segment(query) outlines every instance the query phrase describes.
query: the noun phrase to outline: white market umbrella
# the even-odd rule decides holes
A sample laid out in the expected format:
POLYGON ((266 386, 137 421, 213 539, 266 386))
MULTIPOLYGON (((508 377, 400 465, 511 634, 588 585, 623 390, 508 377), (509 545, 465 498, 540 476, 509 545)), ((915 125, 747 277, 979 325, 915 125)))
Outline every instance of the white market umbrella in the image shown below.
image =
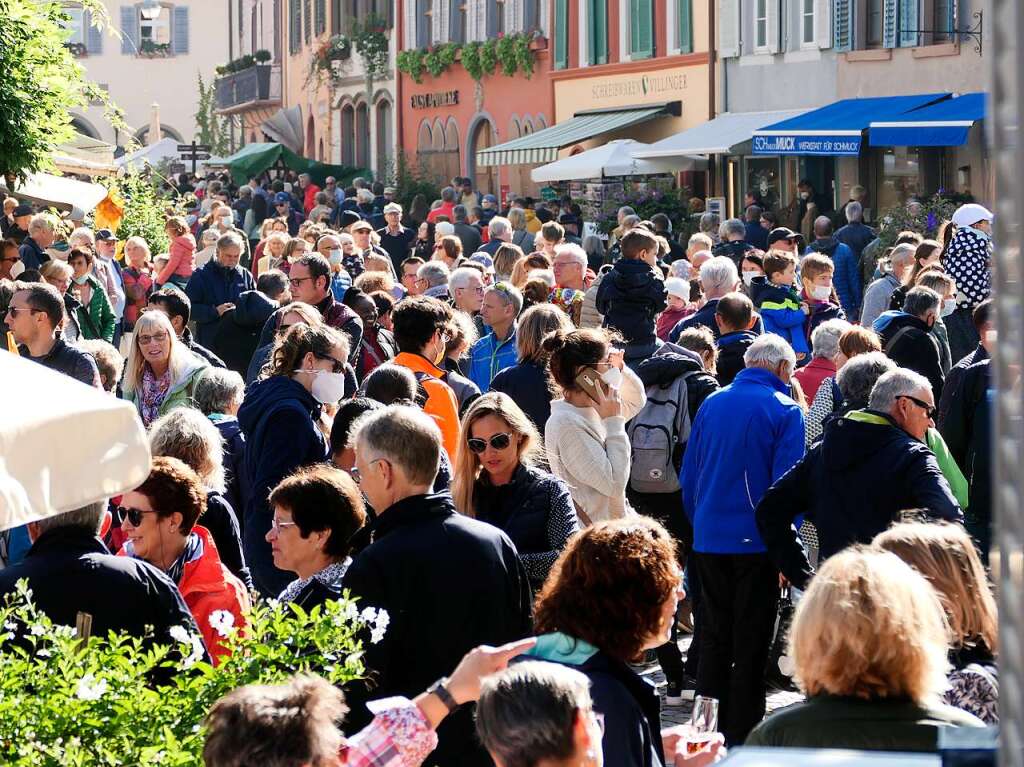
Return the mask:
POLYGON ((0 380, 4 381, 4 395, 0 402, 0 530, 9 529, 114 496, 140 485, 149 474, 151 454, 145 431, 132 404, 12 353, 0 350, 0 380))
POLYGON ((7 189, 6 183, 0 178, 0 186, 19 199, 27 199, 45 205, 65 206, 69 208, 77 208, 87 213, 93 210, 107 195, 107 188, 99 184, 79 181, 69 177, 57 176, 46 173, 28 173, 24 185, 17 181, 14 189, 7 189))
POLYGON ((629 139, 612 140, 606 144, 531 170, 531 179, 537 183, 637 175, 656 175, 696 169, 696 164, 706 162, 702 157, 684 157, 650 160, 633 158, 633 153, 644 149, 650 145, 629 139))

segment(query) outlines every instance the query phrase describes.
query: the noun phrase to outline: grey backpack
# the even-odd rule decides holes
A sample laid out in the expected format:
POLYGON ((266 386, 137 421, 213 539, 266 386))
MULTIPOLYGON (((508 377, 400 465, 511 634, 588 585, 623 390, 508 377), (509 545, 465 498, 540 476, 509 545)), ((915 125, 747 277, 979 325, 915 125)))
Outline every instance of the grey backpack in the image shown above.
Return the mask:
POLYGON ((665 386, 652 385, 646 388, 647 402, 628 425, 627 431, 631 444, 631 460, 629 486, 635 493, 669 493, 678 491, 680 487, 678 476, 683 448, 690 437, 691 425, 688 404, 687 379, 699 371, 691 371, 680 376, 665 386))

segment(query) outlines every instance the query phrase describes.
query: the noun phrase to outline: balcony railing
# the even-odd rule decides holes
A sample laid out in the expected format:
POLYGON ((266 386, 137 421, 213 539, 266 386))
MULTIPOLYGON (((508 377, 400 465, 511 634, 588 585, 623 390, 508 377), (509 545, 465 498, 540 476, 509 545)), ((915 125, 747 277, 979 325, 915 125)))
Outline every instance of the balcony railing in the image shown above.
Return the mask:
POLYGON ((255 105, 268 105, 281 100, 281 78, 280 65, 258 64, 244 70, 219 77, 216 81, 216 103, 218 112, 233 113, 255 105))

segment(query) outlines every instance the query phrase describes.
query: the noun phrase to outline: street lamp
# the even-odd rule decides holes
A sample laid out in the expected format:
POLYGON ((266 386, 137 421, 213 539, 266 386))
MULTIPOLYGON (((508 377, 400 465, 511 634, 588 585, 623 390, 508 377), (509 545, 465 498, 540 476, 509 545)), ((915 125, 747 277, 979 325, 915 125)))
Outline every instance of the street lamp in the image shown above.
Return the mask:
POLYGON ((162 7, 158 1, 159 0, 145 0, 140 9, 140 14, 143 19, 150 21, 157 19, 160 15, 162 11, 162 7))

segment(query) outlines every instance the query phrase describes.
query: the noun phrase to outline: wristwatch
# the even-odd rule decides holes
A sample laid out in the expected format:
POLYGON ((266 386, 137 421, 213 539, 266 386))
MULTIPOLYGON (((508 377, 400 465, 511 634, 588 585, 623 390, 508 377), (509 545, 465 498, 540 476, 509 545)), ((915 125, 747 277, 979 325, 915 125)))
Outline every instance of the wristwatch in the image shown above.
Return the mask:
POLYGON ((450 714, 460 707, 448 690, 446 686, 449 681, 447 677, 442 677, 426 690, 428 694, 434 694, 446 707, 450 714))

